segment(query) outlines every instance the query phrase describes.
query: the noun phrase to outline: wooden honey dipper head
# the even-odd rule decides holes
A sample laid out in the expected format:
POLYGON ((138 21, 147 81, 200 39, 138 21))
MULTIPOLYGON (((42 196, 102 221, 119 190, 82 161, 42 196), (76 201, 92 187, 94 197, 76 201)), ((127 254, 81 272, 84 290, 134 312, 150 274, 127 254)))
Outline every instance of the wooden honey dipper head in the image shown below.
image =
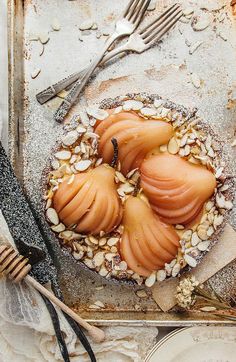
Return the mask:
POLYGON ((0 273, 4 273, 3 274, 8 276, 11 280, 17 283, 18 282, 25 278, 31 269, 31 265, 29 264, 29 260, 21 255, 10 245, 1 245, 0 248, 0 273))

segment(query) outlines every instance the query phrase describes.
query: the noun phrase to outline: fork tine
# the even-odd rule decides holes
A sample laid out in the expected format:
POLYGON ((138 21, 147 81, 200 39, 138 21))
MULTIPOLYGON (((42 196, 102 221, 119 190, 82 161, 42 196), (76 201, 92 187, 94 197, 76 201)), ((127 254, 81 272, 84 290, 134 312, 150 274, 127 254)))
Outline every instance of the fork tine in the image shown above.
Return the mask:
POLYGON ((153 45, 159 40, 161 39, 164 34, 168 32, 169 29, 173 27, 182 16, 183 15, 182 10, 169 19, 161 28, 160 28, 153 34, 146 39, 144 41, 148 47, 152 46, 153 45))
POLYGON ((140 0, 134 0, 130 5, 130 6, 125 16, 128 19, 126 20, 130 20, 133 15, 134 12, 140 0))
POLYGON ((164 20, 176 10, 181 7, 180 6, 180 5, 176 3, 170 7, 164 12, 156 18, 155 18, 153 22, 150 23, 139 31, 139 34, 143 36, 141 37, 144 37, 148 35, 148 31, 149 32, 153 31, 151 29, 155 28, 157 24, 164 20))
POLYGON ((135 26, 137 27, 142 19, 149 5, 151 0, 145 0, 143 3, 143 4, 140 9, 137 13, 136 17, 135 18, 135 26))
POLYGON ((163 29, 175 16, 180 15, 178 14, 183 12, 182 11, 181 9, 178 9, 173 12, 173 11, 169 14, 164 17, 161 22, 159 21, 150 28, 150 30, 141 35, 142 37, 145 42, 151 40, 151 39, 154 34, 155 37, 155 34, 163 29))
POLYGON ((139 13, 142 7, 146 0, 138 0, 134 5, 134 7, 133 7, 131 12, 130 13, 128 20, 132 22, 133 23, 135 23, 135 20, 139 13))
POLYGON ((130 9, 134 3, 135 2, 138 0, 130 0, 130 1, 124 11, 122 15, 122 17, 126 17, 128 14, 130 10, 130 9))

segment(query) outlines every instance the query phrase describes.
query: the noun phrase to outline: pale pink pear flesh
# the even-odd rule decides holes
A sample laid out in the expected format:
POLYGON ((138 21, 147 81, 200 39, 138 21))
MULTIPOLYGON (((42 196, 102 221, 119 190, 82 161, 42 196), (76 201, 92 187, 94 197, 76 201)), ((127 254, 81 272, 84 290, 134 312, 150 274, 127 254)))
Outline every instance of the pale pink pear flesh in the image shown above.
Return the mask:
POLYGON ((211 197, 216 186, 216 180, 213 174, 204 166, 196 165, 189 162, 177 155, 162 154, 153 155, 144 160, 140 168, 141 178, 141 185, 152 206, 154 211, 167 223, 172 224, 187 224, 194 220, 201 211, 204 203, 211 197))
POLYGON ((176 256, 179 245, 179 238, 173 227, 162 222, 149 206, 143 200, 138 197, 133 196, 129 196, 125 202, 123 220, 124 232, 121 239, 120 245, 120 249, 123 260, 125 260, 129 268, 140 275, 146 277, 154 271, 161 269, 176 256))
POLYGON ((106 119, 100 122, 95 129, 95 132, 100 136, 99 145, 99 156, 103 158, 104 162, 110 163, 112 159, 114 150, 111 141, 113 137, 117 140, 119 153, 119 159, 121 163, 121 171, 126 175, 130 170, 140 166, 147 153, 148 153, 153 149, 163 144, 167 143, 173 134, 173 127, 165 121, 155 120, 146 120, 130 112, 121 112, 121 113, 109 115, 106 119))
POLYGON ((104 164, 85 173, 77 174, 72 183, 68 184, 68 178, 65 179, 60 185, 53 198, 53 205, 59 216, 60 221, 64 223, 68 227, 75 225, 74 230, 81 233, 98 234, 102 231, 107 233, 113 230, 120 223, 122 215, 122 209, 120 200, 118 196, 114 179, 115 175, 115 170, 106 164, 104 164))

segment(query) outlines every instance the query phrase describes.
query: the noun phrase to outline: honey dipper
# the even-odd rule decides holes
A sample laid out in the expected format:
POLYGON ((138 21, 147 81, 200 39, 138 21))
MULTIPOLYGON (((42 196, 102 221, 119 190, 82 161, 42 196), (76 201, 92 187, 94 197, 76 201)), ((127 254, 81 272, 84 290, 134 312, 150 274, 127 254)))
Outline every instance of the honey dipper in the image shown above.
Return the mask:
POLYGON ((23 279, 33 286, 38 291, 49 299, 63 311, 67 314, 83 327, 88 333, 93 340, 98 343, 103 341, 105 339, 105 335, 103 331, 96 327, 91 325, 74 312, 67 306, 61 301, 52 293, 44 287, 28 274, 31 269, 31 266, 28 259, 21 255, 10 245, 4 245, 6 244, 0 246, 0 272, 9 277, 9 279, 16 283, 19 282, 23 279))

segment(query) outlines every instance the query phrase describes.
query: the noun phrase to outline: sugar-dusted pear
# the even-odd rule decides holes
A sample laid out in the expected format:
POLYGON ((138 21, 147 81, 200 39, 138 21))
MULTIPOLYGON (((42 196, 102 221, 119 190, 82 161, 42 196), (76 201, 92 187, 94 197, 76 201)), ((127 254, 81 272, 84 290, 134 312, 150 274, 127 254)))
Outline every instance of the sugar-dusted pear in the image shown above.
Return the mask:
POLYGON ((157 120, 146 120, 130 112, 124 112, 117 114, 112 114, 106 119, 99 123, 95 130, 96 133, 100 136, 99 147, 99 156, 103 158, 104 162, 110 163, 113 156, 113 146, 111 142, 113 137, 117 140, 119 152, 119 159, 121 163, 121 169, 124 174, 127 174, 130 170, 140 166, 142 161, 148 152, 157 147, 168 142, 173 134, 173 129, 171 125, 163 121, 157 120))
POLYGON ((168 263, 175 258, 179 245, 179 238, 173 227, 162 222, 147 203, 138 197, 131 196, 125 201, 123 219, 124 231, 120 245, 120 250, 122 257, 127 263, 129 268, 140 275, 146 277, 150 275, 152 271, 162 269, 166 263, 168 263))
POLYGON ((115 170, 106 164, 104 164, 88 172, 75 175, 73 182, 68 184, 68 178, 61 183, 53 198, 53 205, 57 212, 61 221, 67 226, 76 225, 75 231, 82 233, 97 234, 101 231, 110 232, 113 228, 119 224, 122 216, 122 207, 118 196, 114 179, 115 174, 115 170))
POLYGON ((143 161, 140 169, 141 175, 141 185, 150 202, 153 209, 158 215, 162 217, 164 221, 170 224, 187 224, 194 220, 202 209, 204 202, 210 198, 213 193, 216 186, 216 180, 213 174, 204 166, 193 164, 176 155, 164 154, 160 154, 151 156, 143 161))

